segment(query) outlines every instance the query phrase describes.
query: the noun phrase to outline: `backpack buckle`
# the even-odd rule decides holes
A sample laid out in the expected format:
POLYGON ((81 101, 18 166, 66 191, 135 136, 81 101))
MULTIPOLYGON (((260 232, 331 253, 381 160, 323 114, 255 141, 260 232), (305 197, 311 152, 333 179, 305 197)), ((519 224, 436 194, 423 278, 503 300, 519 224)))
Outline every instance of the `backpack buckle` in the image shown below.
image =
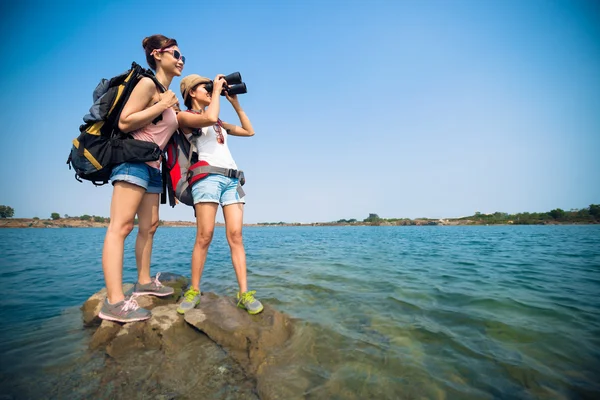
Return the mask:
POLYGON ((237 178, 238 172, 237 170, 229 169, 227 172, 227 177, 232 178, 237 178))

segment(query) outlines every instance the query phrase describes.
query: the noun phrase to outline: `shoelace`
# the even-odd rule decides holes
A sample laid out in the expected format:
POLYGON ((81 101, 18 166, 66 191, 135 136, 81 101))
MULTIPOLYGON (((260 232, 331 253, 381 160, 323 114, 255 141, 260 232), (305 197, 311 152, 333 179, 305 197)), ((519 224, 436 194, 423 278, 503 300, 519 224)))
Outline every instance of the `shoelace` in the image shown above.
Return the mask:
POLYGON ((161 274, 159 271, 153 281, 155 284, 157 288, 159 288, 163 286, 161 282, 160 284, 159 278, 161 274))
POLYGON ((250 291, 246 292, 241 295, 239 300, 237 304, 239 307, 240 303, 245 304, 250 303, 255 301, 255 298, 252 296, 256 293, 255 289, 254 291, 250 291))
POLYGON ((188 290, 185 295, 185 300, 190 302, 193 301, 194 297, 200 293, 199 291, 194 291, 188 290))
POLYGON ((134 294, 129 297, 129 299, 125 300, 124 303, 122 310, 125 311, 134 311, 140 308, 140 307, 135 299, 138 296, 134 294))

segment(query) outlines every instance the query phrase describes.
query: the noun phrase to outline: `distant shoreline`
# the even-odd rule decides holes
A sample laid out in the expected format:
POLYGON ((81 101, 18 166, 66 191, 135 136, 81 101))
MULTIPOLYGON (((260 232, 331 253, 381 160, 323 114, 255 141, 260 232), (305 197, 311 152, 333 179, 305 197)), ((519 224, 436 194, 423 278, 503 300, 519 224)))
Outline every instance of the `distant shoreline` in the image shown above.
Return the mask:
MULTIPOLYGON (((480 226, 525 225, 513 222, 493 223, 480 220, 468 219, 404 219, 391 221, 383 220, 368 222, 361 221, 351 222, 324 222, 302 223, 266 223, 244 224, 244 227, 281 227, 324 226, 480 226)), ((0 228, 104 228, 108 227, 108 222, 99 222, 91 220, 82 220, 77 217, 55 219, 9 218, 0 219, 0 228)), ((540 221, 537 223, 529 223, 526 225, 588 225, 599 224, 600 221, 540 221)), ((185 221, 161 221, 159 226, 164 227, 195 227, 197 222, 185 221)), ((224 223, 216 223, 216 226, 224 226, 224 223)))
MULTIPOLYGON (((109 222, 105 221, 101 222, 90 219, 82 219, 78 217, 67 217, 69 218, 50 219, 28 218, 12 218, 0 219, 0 228, 91 228, 103 228, 108 227, 109 222)), ((161 221, 160 226, 179 227, 191 227, 196 226, 196 222, 182 221, 161 221)))

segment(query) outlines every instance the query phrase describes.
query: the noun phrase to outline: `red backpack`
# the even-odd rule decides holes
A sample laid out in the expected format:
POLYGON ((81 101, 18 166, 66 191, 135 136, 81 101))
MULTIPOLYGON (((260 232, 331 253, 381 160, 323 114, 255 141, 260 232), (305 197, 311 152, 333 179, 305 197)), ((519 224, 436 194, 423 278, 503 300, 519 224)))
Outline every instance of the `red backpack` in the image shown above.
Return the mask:
MULTIPOLYGON (((173 207, 177 204, 177 201, 190 206, 194 205, 191 190, 193 183, 204 178, 210 174, 217 174, 239 179, 239 183, 237 189, 239 196, 243 197, 245 194, 241 186, 245 184, 244 171, 212 166, 207 162, 203 160, 197 160, 197 154, 192 151, 192 145, 181 130, 177 130, 173 135, 166 146, 164 152, 165 156, 163 159, 163 178, 166 174, 166 183, 169 200, 169 204, 173 207)), ((191 135, 201 134, 201 130, 197 130, 191 135)))

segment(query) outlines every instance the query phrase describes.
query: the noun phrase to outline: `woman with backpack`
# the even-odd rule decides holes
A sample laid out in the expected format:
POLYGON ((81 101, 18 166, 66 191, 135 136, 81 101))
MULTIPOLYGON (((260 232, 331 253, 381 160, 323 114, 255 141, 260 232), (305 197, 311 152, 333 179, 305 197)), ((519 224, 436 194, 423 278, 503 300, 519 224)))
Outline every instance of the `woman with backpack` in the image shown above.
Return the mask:
MULTIPOLYGON (((158 273, 155 278, 151 278, 150 271, 153 237, 159 222, 159 197, 162 192, 162 177, 160 169, 160 160, 146 163, 125 163, 115 166, 111 174, 113 189, 110 213, 110 221, 105 238, 102 257, 102 262, 107 291, 107 297, 102 306, 99 317, 104 319, 121 322, 141 321, 149 318, 151 313, 137 304, 135 297, 141 295, 167 296, 173 294, 173 289, 160 283, 158 273), (136 213, 138 217, 138 231, 135 248, 138 277, 133 289, 131 296, 125 296, 122 287, 124 244, 126 238, 133 229, 136 213)), ((168 89, 173 77, 181 75, 185 61, 180 51, 176 40, 162 35, 153 35, 144 39, 142 43, 149 66, 156 72, 157 84, 151 78, 145 77, 138 82, 122 110, 118 124, 120 130, 131 135, 136 139, 156 143, 162 150, 178 127, 176 112, 178 108, 178 100, 174 92, 168 89)))
POLYGON ((181 93, 188 110, 178 113, 179 128, 191 141, 200 161, 205 161, 212 167, 234 173, 229 176, 216 173, 211 173, 192 184, 192 193, 197 225, 197 231, 192 256, 191 284, 177 310, 181 315, 198 304, 201 298, 200 281, 209 246, 212 240, 218 206, 221 205, 225 221, 227 240, 230 248, 232 261, 239 287, 237 295, 238 305, 251 314, 259 314, 263 309, 261 302, 254 298, 255 291, 248 291, 246 271, 246 257, 242 236, 244 201, 239 192, 240 186, 239 178, 235 174, 237 167, 227 145, 229 135, 247 137, 255 135, 252 126, 235 95, 231 96, 226 91, 226 82, 223 75, 218 75, 212 82, 212 92, 207 91, 206 87, 211 81, 207 78, 193 74, 183 78, 180 85, 181 93), (241 127, 219 120, 220 104, 220 95, 225 87, 224 95, 237 113, 241 127))

